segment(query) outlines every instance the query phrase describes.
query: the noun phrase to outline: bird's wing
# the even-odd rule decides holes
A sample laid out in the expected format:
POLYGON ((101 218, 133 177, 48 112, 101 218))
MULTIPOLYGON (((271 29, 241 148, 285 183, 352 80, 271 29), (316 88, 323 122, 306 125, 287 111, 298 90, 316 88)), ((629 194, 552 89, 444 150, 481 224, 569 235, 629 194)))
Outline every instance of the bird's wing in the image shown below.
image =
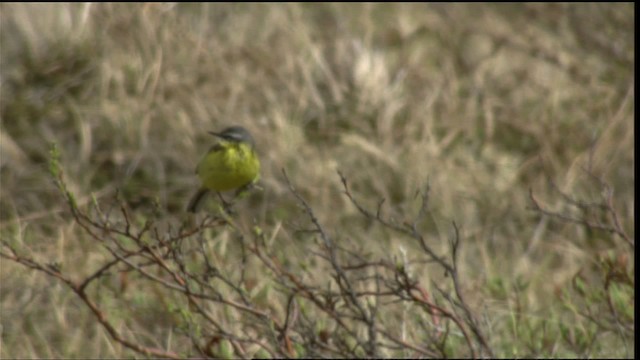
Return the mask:
POLYGON ((197 174, 200 167, 204 159, 208 157, 211 153, 220 151, 224 150, 224 147, 219 143, 217 143, 213 145, 209 150, 203 157, 196 167, 195 172, 197 174))

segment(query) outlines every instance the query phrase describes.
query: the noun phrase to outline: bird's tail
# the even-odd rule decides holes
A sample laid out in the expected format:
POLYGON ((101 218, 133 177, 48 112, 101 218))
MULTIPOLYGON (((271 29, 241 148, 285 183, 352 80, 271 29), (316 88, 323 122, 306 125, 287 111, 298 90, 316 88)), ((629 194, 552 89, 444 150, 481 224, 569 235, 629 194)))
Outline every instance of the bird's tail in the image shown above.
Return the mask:
POLYGON ((187 207, 187 211, 194 213, 196 212, 196 209, 198 204, 203 197, 208 191, 208 189, 204 188, 200 188, 192 197, 187 207))

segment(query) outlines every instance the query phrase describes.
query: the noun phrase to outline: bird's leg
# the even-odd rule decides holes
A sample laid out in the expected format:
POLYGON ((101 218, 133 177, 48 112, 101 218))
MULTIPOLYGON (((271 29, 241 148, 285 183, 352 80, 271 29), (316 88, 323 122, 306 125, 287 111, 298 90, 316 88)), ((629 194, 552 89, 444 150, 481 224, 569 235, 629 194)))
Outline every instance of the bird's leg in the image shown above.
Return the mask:
POLYGON ((246 184, 242 186, 235 191, 233 200, 234 200, 240 197, 244 197, 245 194, 250 190, 255 187, 257 188, 256 182, 255 181, 246 184))
POLYGON ((216 193, 222 203, 223 207, 223 210, 228 214, 232 214, 233 212, 232 205, 234 204, 231 202, 227 202, 224 198, 220 192, 216 191, 216 193))

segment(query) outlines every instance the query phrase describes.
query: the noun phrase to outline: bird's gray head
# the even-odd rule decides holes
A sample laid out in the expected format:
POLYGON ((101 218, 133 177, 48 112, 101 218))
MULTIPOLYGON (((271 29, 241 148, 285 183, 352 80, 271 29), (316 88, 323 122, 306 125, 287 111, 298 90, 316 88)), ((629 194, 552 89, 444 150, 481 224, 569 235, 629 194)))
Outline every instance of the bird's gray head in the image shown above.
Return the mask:
POLYGON ((221 138, 227 141, 236 142, 243 142, 251 144, 253 147, 254 141, 251 135, 248 130, 241 126, 233 126, 225 128, 222 132, 208 132, 213 135, 221 138))

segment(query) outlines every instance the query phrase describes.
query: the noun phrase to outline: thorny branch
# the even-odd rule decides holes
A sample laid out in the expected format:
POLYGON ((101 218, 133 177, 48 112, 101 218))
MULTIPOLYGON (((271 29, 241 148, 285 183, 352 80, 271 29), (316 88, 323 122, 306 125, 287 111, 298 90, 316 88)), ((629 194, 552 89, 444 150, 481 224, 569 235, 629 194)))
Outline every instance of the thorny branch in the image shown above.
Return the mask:
POLYGON ((528 191, 532 206, 532 210, 536 211, 553 219, 581 225, 591 229, 599 230, 611 233, 619 237, 633 250, 635 249, 635 242, 625 230, 622 225, 619 218, 618 212, 615 207, 613 197, 614 192, 612 188, 601 179, 597 177, 589 171, 585 170, 588 175, 598 183, 602 190, 601 193, 602 198, 600 202, 589 202, 575 199, 562 191, 559 188, 555 183, 551 182, 552 186, 557 193, 560 194, 564 202, 581 210, 584 216, 578 217, 572 216, 560 211, 553 211, 542 205, 534 196, 532 188, 528 191), (607 221, 603 222, 591 214, 602 214, 607 221))
POLYGON ((417 243, 423 254, 399 264, 390 259, 377 257, 330 233, 316 214, 311 205, 296 189, 287 174, 282 171, 290 192, 311 222, 313 230, 303 234, 320 238, 320 243, 306 251, 308 257, 326 265, 326 275, 315 280, 304 269, 279 262, 278 249, 267 248, 264 232, 255 232, 249 235, 226 216, 208 216, 175 229, 162 231, 150 220, 138 226, 123 202, 102 211, 95 206, 94 212, 80 209, 71 199, 67 199, 73 219, 106 255, 106 259, 78 281, 73 281, 57 267, 20 255, 18 250, 3 240, 0 256, 42 272, 65 283, 86 305, 114 341, 144 356, 171 358, 190 356, 192 352, 201 357, 221 357, 219 350, 225 340, 231 346, 234 357, 253 358, 260 349, 272 357, 388 357, 392 356, 431 357, 449 357, 445 345, 452 336, 463 339, 469 358, 491 356, 492 352, 462 294, 457 264, 461 238, 457 224, 453 223, 454 236, 451 242, 451 256, 437 254, 419 229, 419 223, 428 213, 429 186, 421 195, 422 205, 412 222, 399 224, 382 216, 383 199, 379 201, 374 212, 369 211, 357 201, 347 185, 346 177, 340 174, 346 196, 362 215, 417 243), (158 284, 154 288, 164 296, 182 300, 179 313, 183 315, 176 326, 192 345, 192 351, 184 354, 153 348, 124 335, 114 321, 96 300, 92 285, 104 278, 123 273, 134 273, 137 285, 158 284), (228 263, 236 266, 226 269, 204 243, 209 241, 204 232, 232 231, 242 258, 228 263), (432 295, 412 276, 409 267, 437 264, 448 274, 453 290, 452 294, 438 288, 441 294, 432 295), (249 292, 245 267, 251 261, 262 269, 260 282, 272 286, 275 292, 269 296, 270 308, 263 308, 249 292), (421 309, 420 314, 399 320, 391 314, 401 311, 408 306, 421 309), (408 326, 413 330, 412 334, 398 333, 396 329, 408 326), (450 325, 459 331, 449 331, 450 325))
MULTIPOLYGON (((406 223, 402 226, 385 219, 380 216, 380 205, 384 201, 380 201, 375 215, 363 207, 354 197, 349 189, 346 177, 340 172, 338 172, 346 195, 354 206, 366 217, 376 221, 385 227, 406 235, 418 241, 419 244, 430 260, 434 261, 447 271, 451 276, 457 301, 455 302, 451 301, 451 304, 461 308, 464 313, 466 320, 466 324, 473 333, 481 348, 490 356, 492 356, 492 351, 474 316, 472 311, 465 301, 461 288, 457 265, 457 262, 460 243, 460 236, 459 229, 455 222, 452 223, 454 230, 454 236, 451 242, 452 262, 448 262, 444 257, 437 255, 435 251, 428 245, 423 235, 417 228, 419 221, 424 217, 427 212, 430 187, 428 183, 425 190, 422 194, 422 200, 420 209, 412 223, 406 223)), ((464 334, 473 358, 476 357, 475 351, 460 320, 450 315, 452 319, 464 334)))

